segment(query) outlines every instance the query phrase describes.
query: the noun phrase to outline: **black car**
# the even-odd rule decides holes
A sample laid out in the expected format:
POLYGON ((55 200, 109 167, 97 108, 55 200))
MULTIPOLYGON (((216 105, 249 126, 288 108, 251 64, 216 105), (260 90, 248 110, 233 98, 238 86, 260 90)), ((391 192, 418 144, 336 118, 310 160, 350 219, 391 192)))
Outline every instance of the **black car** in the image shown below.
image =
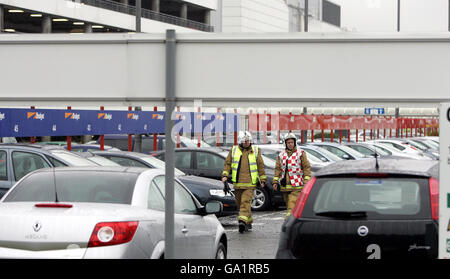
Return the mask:
MULTIPOLYGON (((211 147, 207 148, 179 148, 175 149, 175 155, 174 159, 175 163, 175 167, 188 174, 211 178, 217 180, 221 180, 225 161, 229 152, 220 148, 211 147)), ((257 211, 261 211, 284 203, 281 192, 273 190, 272 183, 274 173, 275 163, 272 159, 265 157, 264 161, 267 178, 266 184, 264 188, 258 186, 255 191, 252 203, 252 210, 257 211)), ((166 151, 160 151, 153 154, 156 157, 165 160, 164 155, 166 151)))
MULTIPOLYGON (((220 214, 221 216, 230 215, 237 213, 237 207, 233 196, 229 194, 225 195, 223 191, 223 184, 219 181, 193 175, 188 175, 176 169, 175 174, 179 180, 183 182, 200 202, 204 205, 207 202, 211 200, 216 200, 222 202, 223 206, 223 210, 220 214)), ((134 152, 120 151, 91 151, 91 153, 104 157, 122 166, 128 166, 150 168, 158 168, 165 169, 165 163, 157 158, 146 154, 134 152)))
POLYGON ((352 258, 357 259, 438 258, 438 232, 439 200, 438 163, 430 160, 420 160, 379 158, 378 162, 374 159, 338 162, 326 167, 319 171, 305 187, 294 208, 291 216, 283 224, 276 258, 329 258, 337 259, 352 258))

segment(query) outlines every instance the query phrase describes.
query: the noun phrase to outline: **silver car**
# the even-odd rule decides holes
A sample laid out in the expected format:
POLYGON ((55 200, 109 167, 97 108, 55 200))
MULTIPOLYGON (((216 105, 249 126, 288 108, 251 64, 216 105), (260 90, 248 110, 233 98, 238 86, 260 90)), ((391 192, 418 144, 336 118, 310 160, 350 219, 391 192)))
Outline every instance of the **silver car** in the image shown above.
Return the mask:
MULTIPOLYGON (((164 208, 165 178, 163 170, 125 167, 102 167, 81 167, 46 169, 38 170, 27 175, 14 185, 0 201, 0 258, 164 258, 164 227, 165 215, 164 208)), ((222 210, 222 204, 215 201, 209 202, 203 207, 180 181, 175 179, 174 187, 175 199, 175 258, 226 258, 227 250, 227 239, 224 229, 214 214, 222 210)))

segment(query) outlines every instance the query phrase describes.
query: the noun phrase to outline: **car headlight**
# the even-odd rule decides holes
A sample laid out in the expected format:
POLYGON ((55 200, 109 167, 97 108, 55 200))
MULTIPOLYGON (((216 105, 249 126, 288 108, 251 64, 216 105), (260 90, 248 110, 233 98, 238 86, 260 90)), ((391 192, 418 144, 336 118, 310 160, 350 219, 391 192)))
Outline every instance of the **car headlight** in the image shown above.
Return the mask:
POLYGON ((215 196, 223 197, 225 196, 225 192, 223 190, 219 189, 211 189, 209 190, 210 194, 210 195, 215 196))

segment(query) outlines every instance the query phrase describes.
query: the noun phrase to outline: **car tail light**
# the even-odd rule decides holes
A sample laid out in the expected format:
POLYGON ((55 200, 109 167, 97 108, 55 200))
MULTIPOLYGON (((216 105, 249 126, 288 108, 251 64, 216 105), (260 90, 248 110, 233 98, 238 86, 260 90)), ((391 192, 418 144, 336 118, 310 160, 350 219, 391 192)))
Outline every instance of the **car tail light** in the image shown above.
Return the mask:
POLYGON ((137 220, 130 222, 106 222, 98 223, 95 227, 90 238, 89 242, 88 247, 94 247, 107 246, 121 244, 128 242, 132 239, 136 231, 138 224, 137 220))
POLYGON ((73 206, 72 204, 54 203, 39 203, 34 205, 36 206, 34 207, 43 208, 72 208, 73 206))
POLYGON ((429 178, 429 185, 430 195, 431 207, 432 219, 434 220, 438 220, 439 218, 439 180, 435 178, 429 178))
POLYGON ((304 187, 293 209, 292 213, 296 218, 300 218, 310 192, 316 181, 316 177, 312 177, 312 178, 304 187))

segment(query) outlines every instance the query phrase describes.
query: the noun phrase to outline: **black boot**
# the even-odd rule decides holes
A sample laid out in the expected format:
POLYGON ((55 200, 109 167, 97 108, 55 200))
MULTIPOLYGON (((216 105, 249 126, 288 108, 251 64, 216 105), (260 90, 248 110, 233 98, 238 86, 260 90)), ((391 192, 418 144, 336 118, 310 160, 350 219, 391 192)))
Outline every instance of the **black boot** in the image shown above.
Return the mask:
POLYGON ((245 233, 243 232, 247 230, 247 228, 246 223, 244 221, 240 220, 239 221, 239 233, 245 233))

